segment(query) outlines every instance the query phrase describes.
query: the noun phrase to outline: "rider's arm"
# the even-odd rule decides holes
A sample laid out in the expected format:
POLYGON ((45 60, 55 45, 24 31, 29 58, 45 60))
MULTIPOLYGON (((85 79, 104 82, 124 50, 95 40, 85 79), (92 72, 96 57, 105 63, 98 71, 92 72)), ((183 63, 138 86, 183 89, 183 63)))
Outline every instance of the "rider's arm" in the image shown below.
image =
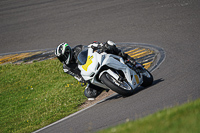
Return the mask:
POLYGON ((122 57, 124 60, 128 60, 133 64, 135 64, 135 59, 131 57, 130 56, 119 49, 117 48, 115 43, 111 41, 107 41, 107 42, 103 44, 101 43, 94 42, 94 43, 89 45, 88 47, 94 48, 93 49, 94 51, 99 50, 101 51, 99 52, 105 52, 111 54, 117 55, 122 57))
POLYGON ((85 82, 81 75, 80 74, 80 70, 76 69, 78 70, 74 69, 72 69, 76 67, 72 66, 74 65, 68 66, 64 64, 63 65, 63 69, 65 73, 69 74, 79 81, 80 82, 84 83, 85 82), (71 67, 72 67, 72 68, 71 68, 71 67))
POLYGON ((111 41, 107 41, 104 45, 105 49, 104 47, 105 51, 105 52, 117 55, 121 56, 122 58, 126 60, 130 60, 134 65, 135 63, 135 59, 131 57, 127 54, 125 53, 121 50, 117 48, 115 43, 111 41))

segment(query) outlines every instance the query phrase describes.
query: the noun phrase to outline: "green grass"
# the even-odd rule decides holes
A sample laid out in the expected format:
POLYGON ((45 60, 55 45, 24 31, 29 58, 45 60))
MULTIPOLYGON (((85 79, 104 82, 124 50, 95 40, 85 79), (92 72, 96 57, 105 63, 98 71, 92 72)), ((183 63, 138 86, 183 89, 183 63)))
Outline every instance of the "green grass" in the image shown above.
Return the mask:
MULTIPOLYGON (((27 64, 13 65, 15 64, 0 65, 0 133, 9 132, 21 133, 26 132, 31 132, 43 127, 75 112, 78 111, 78 107, 87 100, 83 93, 84 91, 84 87, 81 87, 75 79, 69 75, 65 74, 62 69, 62 64, 57 60, 48 60, 40 62, 35 62, 31 64, 27 64)), ((116 127, 112 127, 106 130, 99 131, 105 133, 130 133, 134 132, 141 133, 161 133, 165 132, 170 133, 195 133, 200 132, 200 98, 199 100, 177 107, 171 109, 167 109, 146 117, 138 120, 125 123, 116 127)))
POLYGON ((101 133, 199 133, 200 131, 200 99, 197 100, 186 104, 185 104, 181 106, 168 109, 161 111, 158 112, 154 114, 138 120, 132 121, 113 127, 100 131, 98 132, 101 133))
POLYGON ((16 65, 12 64, 0 65, 0 132, 16 132, 20 133, 27 132, 31 132, 43 127, 64 117, 77 111, 79 106, 86 100, 86 98, 83 93, 84 89, 73 77, 69 75, 64 73, 62 69, 62 64, 57 60, 48 60, 40 62, 35 62, 31 64, 24 64, 16 65))

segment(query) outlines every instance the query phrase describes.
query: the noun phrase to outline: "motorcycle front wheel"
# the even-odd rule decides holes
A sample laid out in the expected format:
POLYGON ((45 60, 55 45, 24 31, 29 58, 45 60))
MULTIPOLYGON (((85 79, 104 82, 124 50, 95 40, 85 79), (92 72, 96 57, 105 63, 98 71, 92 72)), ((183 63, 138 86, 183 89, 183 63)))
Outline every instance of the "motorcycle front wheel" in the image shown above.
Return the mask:
POLYGON ((117 80, 108 73, 103 73, 100 79, 102 82, 112 90, 123 96, 129 96, 133 94, 134 92, 134 91, 130 85, 125 81, 121 81, 117 80))

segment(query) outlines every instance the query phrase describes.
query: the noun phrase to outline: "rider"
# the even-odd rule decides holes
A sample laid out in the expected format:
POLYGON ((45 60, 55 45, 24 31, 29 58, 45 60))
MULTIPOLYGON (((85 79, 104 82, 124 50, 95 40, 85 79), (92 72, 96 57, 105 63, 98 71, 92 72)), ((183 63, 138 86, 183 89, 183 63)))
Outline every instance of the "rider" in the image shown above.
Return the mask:
MULTIPOLYGON (((78 45, 73 48, 72 48, 66 43, 61 43, 57 48, 55 51, 55 54, 58 59, 63 63, 63 68, 64 72, 71 75, 79 81, 79 82, 84 83, 85 83, 85 81, 82 77, 78 68, 78 58, 77 60, 78 55, 81 51, 85 49, 85 46, 81 45, 78 45)), ((119 55, 120 56, 125 60, 129 60, 131 64, 135 65, 136 64, 135 59, 131 58, 128 54, 126 54, 119 49, 117 48, 115 43, 111 41, 108 41, 104 43, 103 43, 96 42, 96 41, 89 45, 87 46, 93 48, 94 51, 97 50, 111 54, 119 55)), ((101 92, 106 89, 104 89, 100 87, 94 85, 90 83, 89 82, 87 86, 85 89, 84 93, 86 97, 90 100, 92 100, 102 93, 101 92)))

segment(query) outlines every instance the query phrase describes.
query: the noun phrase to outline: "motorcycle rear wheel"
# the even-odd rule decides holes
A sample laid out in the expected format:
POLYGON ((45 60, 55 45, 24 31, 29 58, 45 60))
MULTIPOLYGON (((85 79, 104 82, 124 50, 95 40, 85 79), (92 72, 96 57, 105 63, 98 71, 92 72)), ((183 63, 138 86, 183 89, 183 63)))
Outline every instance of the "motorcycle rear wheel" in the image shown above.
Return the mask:
POLYGON ((103 73, 101 77, 100 78, 101 81, 112 90, 123 96, 129 96, 133 94, 134 92, 134 91, 130 85, 125 81, 121 81, 117 80, 108 73, 103 73))
POLYGON ((145 69, 143 73, 142 72, 143 80, 143 84, 142 82, 141 86, 146 87, 150 86, 151 84, 152 86, 153 81, 153 77, 151 73, 147 70, 145 69))

